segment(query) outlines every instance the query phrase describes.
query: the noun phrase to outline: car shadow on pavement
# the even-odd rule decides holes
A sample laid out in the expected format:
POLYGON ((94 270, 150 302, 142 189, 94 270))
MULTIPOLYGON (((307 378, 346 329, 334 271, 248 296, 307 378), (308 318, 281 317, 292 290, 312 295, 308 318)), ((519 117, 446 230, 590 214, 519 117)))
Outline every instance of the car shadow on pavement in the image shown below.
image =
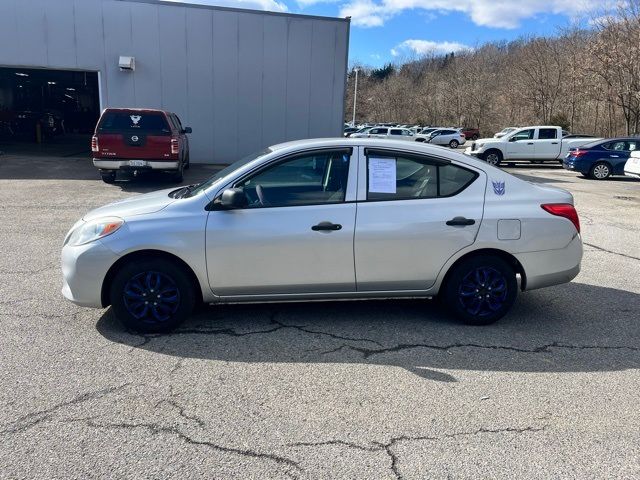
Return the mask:
POLYGON ((479 327, 463 325, 448 317, 434 302, 423 300, 405 300, 205 306, 175 332, 163 335, 142 335, 125 331, 109 308, 97 322, 98 332, 111 341, 164 355, 229 362, 304 363, 349 363, 400 367, 425 379, 449 382, 456 382, 456 370, 481 370, 517 372, 577 372, 616 371, 640 367, 640 295, 631 292, 578 283, 521 294, 511 314, 493 326, 479 327))

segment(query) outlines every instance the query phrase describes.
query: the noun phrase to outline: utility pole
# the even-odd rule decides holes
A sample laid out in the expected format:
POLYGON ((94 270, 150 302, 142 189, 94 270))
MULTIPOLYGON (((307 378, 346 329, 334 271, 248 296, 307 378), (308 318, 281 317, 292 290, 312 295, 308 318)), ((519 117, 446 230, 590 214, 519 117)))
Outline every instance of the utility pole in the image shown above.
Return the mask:
POLYGON ((358 68, 354 69, 355 75, 354 97, 353 108, 352 126, 355 127, 356 111, 357 94, 358 78, 358 68))

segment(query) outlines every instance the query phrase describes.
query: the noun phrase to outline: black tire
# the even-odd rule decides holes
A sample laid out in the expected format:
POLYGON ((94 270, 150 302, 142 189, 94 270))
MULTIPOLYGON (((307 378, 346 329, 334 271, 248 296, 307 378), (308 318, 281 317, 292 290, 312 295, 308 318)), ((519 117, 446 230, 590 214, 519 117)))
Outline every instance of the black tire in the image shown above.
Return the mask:
POLYGON ((611 165, 606 162, 598 162, 593 165, 589 171, 589 177, 596 180, 604 180, 610 177, 612 172, 611 165))
POLYGON ((184 174, 185 164, 182 162, 180 162, 178 170, 172 173, 172 181, 176 183, 182 183, 184 179, 184 174))
POLYGON ((472 325, 487 325, 495 322, 501 318, 509 311, 516 299, 518 286, 515 273, 512 267, 499 257, 488 255, 478 255, 465 260, 454 266, 445 279, 445 283, 441 288, 441 301, 450 312, 465 323, 472 325))
POLYGON ((480 138, 478 134, 474 134, 471 138, 471 140, 475 141, 479 139, 480 138))
POLYGON ((184 167, 184 170, 188 170, 190 167, 190 158, 188 153, 186 156, 184 167))
POLYGON ((414 141, 424 143, 425 141, 425 139, 423 138, 418 138, 414 141))
POLYGON ((129 329, 140 332, 151 333, 167 332, 174 329, 192 314, 196 301, 195 288, 187 272, 177 263, 163 259, 155 260, 149 260, 134 261, 122 267, 116 274, 111 284, 110 291, 110 301, 116 317, 129 329), (158 298, 164 298, 164 301, 158 301, 159 307, 151 306, 151 302, 156 302, 158 298), (138 298, 133 298, 125 292, 134 292, 138 298), (153 286, 160 286, 161 292, 154 291, 153 286))
POLYGON ((488 150, 483 156, 483 160, 489 164, 497 167, 501 164, 503 160, 503 156, 501 152, 498 150, 488 150))
POLYGON ((454 139, 449 142, 449 147, 453 149, 457 149, 459 145, 459 142, 456 140, 454 139))
POLYGON ((111 172, 101 173, 101 177, 103 182, 109 184, 113 184, 116 180, 116 172, 115 171, 111 172))

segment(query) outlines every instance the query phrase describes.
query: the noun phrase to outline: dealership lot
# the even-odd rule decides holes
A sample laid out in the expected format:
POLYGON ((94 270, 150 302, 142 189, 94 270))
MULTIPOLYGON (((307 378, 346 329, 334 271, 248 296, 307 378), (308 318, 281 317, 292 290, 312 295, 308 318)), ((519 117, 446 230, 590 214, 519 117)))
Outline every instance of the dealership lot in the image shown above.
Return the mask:
MULTIPOLYGON (((62 299, 59 258, 62 240, 69 227, 89 209, 130 195, 171 186, 162 175, 105 186, 87 159, 0 156, 0 435, 0 478, 104 477, 345 478, 597 477, 636 477, 640 475, 640 412, 637 393, 640 389, 640 243, 640 181, 622 178, 591 182, 554 166, 516 166, 507 169, 528 180, 547 182, 572 191, 581 216, 585 253, 582 272, 571 284, 521 294, 511 315, 493 326, 476 328, 454 323, 431 302, 406 301, 249 305, 204 308, 173 335, 145 336, 125 333, 109 311, 77 308, 62 299)), ((196 165, 186 174, 185 184, 206 178, 215 168, 196 165)))

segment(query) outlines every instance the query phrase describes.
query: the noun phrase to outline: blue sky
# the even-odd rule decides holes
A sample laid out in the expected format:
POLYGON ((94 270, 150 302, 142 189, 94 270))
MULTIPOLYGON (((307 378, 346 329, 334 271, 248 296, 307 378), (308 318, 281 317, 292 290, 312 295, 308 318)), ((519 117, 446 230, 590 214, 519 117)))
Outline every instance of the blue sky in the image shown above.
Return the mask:
POLYGON ((560 28, 573 24, 588 25, 588 18, 602 10, 603 0, 191 0, 191 3, 198 3, 337 17, 352 16, 350 43, 350 62, 374 66, 431 53, 445 53, 475 46, 491 41, 516 39, 520 36, 533 34, 540 35, 553 34, 560 28))

